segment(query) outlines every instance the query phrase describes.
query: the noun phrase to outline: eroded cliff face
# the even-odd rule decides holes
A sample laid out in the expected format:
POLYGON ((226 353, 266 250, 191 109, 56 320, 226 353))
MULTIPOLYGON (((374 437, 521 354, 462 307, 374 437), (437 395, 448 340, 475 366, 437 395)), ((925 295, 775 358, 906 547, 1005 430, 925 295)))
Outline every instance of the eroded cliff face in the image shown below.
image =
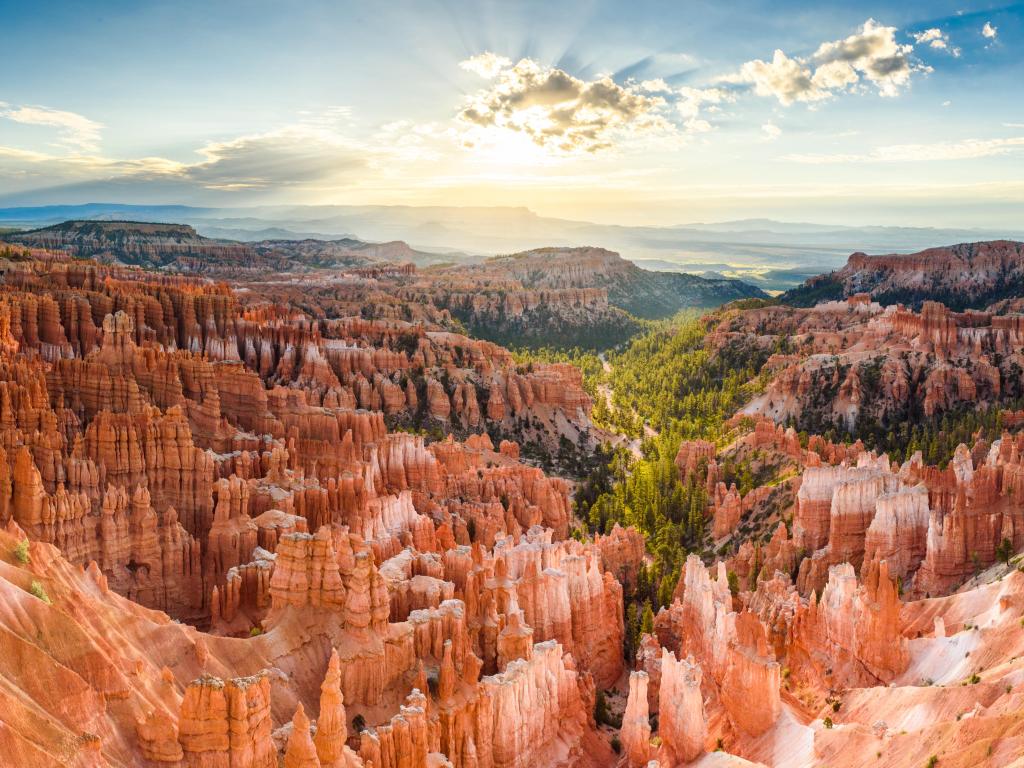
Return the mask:
POLYGON ((885 303, 898 301, 914 305, 930 299, 939 299, 951 306, 980 308, 1000 299, 1015 295, 1024 269, 1024 243, 998 240, 932 248, 912 254, 868 255, 861 252, 852 254, 843 268, 832 274, 812 279, 805 287, 791 291, 788 296, 797 301, 822 294, 840 298, 862 293, 869 294, 885 303))
POLYGON ((740 297, 765 296, 759 289, 736 280, 704 278, 696 275, 646 271, 611 251, 594 247, 573 248, 543 248, 505 256, 493 257, 480 263, 426 270, 414 281, 406 281, 398 295, 410 301, 430 303, 460 319, 477 335, 509 343, 548 343, 606 348, 624 340, 640 329, 634 318, 667 318, 683 307, 712 307, 740 297))
MULTIPOLYGON (((857 764, 843 749, 869 750, 885 766, 908 766, 933 754, 905 732, 938 739, 940 760, 966 766, 981 758, 957 718, 973 707, 992 752, 1001 738, 1017 739, 997 723, 1004 712, 1020 710, 1015 697, 1018 642, 1005 640, 1012 624, 1021 620, 1020 573, 999 559, 1020 550, 1019 458, 1024 438, 1007 430, 998 440, 960 447, 945 470, 925 465, 918 454, 900 466, 855 444, 832 444, 815 435, 803 440, 794 430, 740 416, 733 421, 735 440, 724 448, 702 441, 683 442, 676 461, 682 480, 706 483, 708 539, 717 545, 710 566, 691 554, 670 602, 655 618, 655 635, 642 637, 634 660, 620 738, 626 765, 644 765, 651 759, 678 766, 716 748, 765 765, 857 764), (743 493, 719 480, 740 459, 788 478, 793 495, 778 495, 778 482, 743 493), (989 668, 1003 687, 990 706, 961 691, 985 679, 977 670, 989 668), (680 677, 696 681, 699 697, 664 693, 680 677), (992 631, 976 638, 969 613, 992 631), (770 508, 775 528, 753 525, 770 508), (941 677, 952 691, 945 693, 928 687, 941 677), (986 646, 985 658, 976 658, 975 640, 986 646), (870 706, 886 714, 869 721, 870 706)), ((1003 422, 1016 430, 1021 422, 1008 412, 1003 422)))
MULTIPOLYGON (((676 461, 681 474, 704 483, 712 554, 689 556, 675 593, 632 659, 623 660, 624 592, 641 584, 650 556, 638 531, 619 527, 589 543, 574 540, 570 483, 523 462, 511 432, 525 420, 586 434, 589 404, 574 368, 516 365, 503 349, 428 325, 355 314, 316 321, 253 290, 38 255, 5 265, 0 294, 0 690, 0 753, 25 766, 377 768, 584 768, 609 765, 851 765, 866 751, 887 767, 925 764, 933 751, 948 765, 1011 764, 1020 752, 1023 577, 998 561, 997 546, 1024 547, 1020 433, 959 449, 947 468, 929 467, 915 456, 900 467, 881 456, 760 421, 737 420, 737 440, 725 450, 702 440, 682 444, 676 461), (593 716, 598 690, 627 690, 618 756, 593 716), (755 458, 787 476, 777 485, 741 489, 728 480, 728 461, 755 458), (449 433, 444 440, 392 429, 418 418, 449 433)), ((912 347, 936 358, 1015 344, 1011 324, 936 311, 884 313, 862 301, 782 322, 817 324, 822 344, 842 344, 852 318, 915 338, 912 347)), ((850 397, 865 387, 847 376, 850 397)))
POLYGON ((913 419, 934 417, 966 405, 1010 403, 1024 394, 1020 380, 1023 322, 1020 314, 998 314, 988 311, 953 312, 937 302, 925 301, 919 313, 894 305, 884 307, 859 295, 846 300, 823 303, 809 309, 780 306, 727 314, 709 338, 716 348, 739 343, 767 350, 769 345, 783 345, 789 353, 770 357, 764 368, 770 379, 766 391, 746 404, 742 412, 783 422, 790 419, 809 432, 823 432, 833 424, 850 430, 862 423, 898 424, 913 419))
POLYGON ((798 585, 803 593, 824 588, 830 566, 848 562, 865 573, 870 562, 881 559, 906 594, 927 596, 945 593, 996 561, 996 550, 1005 538, 1013 552, 1023 547, 1019 475, 1022 438, 1006 433, 990 446, 979 444, 973 453, 961 445, 946 470, 925 466, 918 453, 901 466, 890 466, 887 458, 862 454, 855 466, 844 464, 806 469, 794 509, 794 542, 811 556, 800 564, 798 585))
POLYGON ((622 673, 623 591, 611 570, 633 570, 638 546, 597 548, 568 538, 572 520, 568 483, 520 461, 518 443, 505 439, 496 447, 486 429, 512 435, 518 422, 549 423, 585 436, 590 405, 574 368, 551 365, 518 370, 506 350, 441 330, 359 316, 318 321, 213 283, 37 254, 38 259, 7 263, 0 300, 0 529, 0 642, 7 645, 0 752, 26 766, 313 766, 396 768, 609 764, 611 751, 592 723, 596 683, 612 686, 622 673), (467 438, 433 441, 387 428, 418 416, 467 438))

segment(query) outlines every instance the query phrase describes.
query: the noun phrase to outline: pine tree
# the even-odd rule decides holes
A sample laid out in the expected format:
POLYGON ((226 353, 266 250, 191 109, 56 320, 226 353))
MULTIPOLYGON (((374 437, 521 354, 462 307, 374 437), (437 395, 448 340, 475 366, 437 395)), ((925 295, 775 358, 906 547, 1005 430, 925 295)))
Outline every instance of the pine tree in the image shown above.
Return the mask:
POLYGON ((654 616, 651 604, 648 599, 644 604, 640 626, 640 634, 652 634, 654 626, 654 616))

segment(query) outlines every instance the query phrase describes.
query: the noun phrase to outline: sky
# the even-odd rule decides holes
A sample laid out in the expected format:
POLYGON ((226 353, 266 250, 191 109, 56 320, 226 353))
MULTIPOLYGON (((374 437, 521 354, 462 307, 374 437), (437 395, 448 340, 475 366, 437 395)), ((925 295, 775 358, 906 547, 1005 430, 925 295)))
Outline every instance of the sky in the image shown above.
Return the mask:
POLYGON ((237 206, 284 204, 523 206, 543 215, 608 223, 668 225, 755 217, 847 224, 1014 227, 1024 222, 1024 64, 1021 59, 1024 3, 915 2, 459 2, 432 0, 413 2, 160 2, 0 0, 4 50, 0 73, 0 206, 103 202, 237 206))

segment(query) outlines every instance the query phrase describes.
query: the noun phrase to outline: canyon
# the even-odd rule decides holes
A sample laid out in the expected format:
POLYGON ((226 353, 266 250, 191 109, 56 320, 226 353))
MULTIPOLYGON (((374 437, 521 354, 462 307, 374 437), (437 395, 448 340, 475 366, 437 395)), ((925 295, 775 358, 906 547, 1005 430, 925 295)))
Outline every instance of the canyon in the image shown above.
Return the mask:
MULTIPOLYGON (((739 280, 644 270, 611 251, 598 248, 547 248, 487 259, 460 254, 419 252, 403 242, 369 243, 351 237, 335 240, 265 240, 246 242, 202 237, 189 225, 107 221, 69 221, 58 225, 7 234, 2 238, 13 246, 43 248, 113 263, 200 274, 214 278, 295 287, 295 283, 332 296, 344 285, 350 294, 361 292, 355 307, 365 313, 387 311, 412 319, 411 313, 429 311, 432 320, 452 329, 454 322, 464 325, 475 336, 507 345, 607 348, 626 340, 640 329, 637 318, 663 319, 686 307, 710 308, 735 299, 767 296, 763 291, 739 280)), ((306 312, 336 314, 340 308, 313 301, 302 306, 306 312)))
MULTIPOLYGON (((145 267, 92 260, 50 241, 0 257, 0 736, 0 756, 17 766, 189 768, 558 768, 715 766, 1020 765, 1024 746, 1024 571, 1024 414, 1019 409, 1024 321, 1011 309, 957 312, 930 300, 913 310, 860 293, 803 308, 757 299, 703 317, 709 353, 762 360, 755 391, 715 439, 675 439, 666 471, 685 484, 710 546, 685 552, 666 596, 632 641, 631 599, 647 587, 660 543, 620 523, 592 535, 576 513, 585 467, 615 436, 596 424, 581 370, 566 362, 524 361, 478 332, 486 321, 515 336, 540 313, 598 335, 651 285, 626 261, 603 249, 541 250, 467 266, 418 268, 386 250, 345 265, 284 271, 252 249, 202 252, 156 244, 145 267), (975 435, 938 463, 913 450, 901 461, 848 435, 865 424, 944 416, 979 402, 998 412, 998 435, 975 435)), ((680 281, 651 302, 665 309, 685 293, 680 281)))

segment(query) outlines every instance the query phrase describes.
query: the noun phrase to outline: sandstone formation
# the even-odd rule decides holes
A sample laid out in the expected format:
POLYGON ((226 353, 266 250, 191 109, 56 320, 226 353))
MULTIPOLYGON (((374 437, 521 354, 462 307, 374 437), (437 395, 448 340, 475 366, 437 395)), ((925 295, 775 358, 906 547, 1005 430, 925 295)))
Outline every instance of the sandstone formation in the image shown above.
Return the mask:
POLYGON ((769 417, 777 422, 795 421, 799 428, 818 433, 833 425, 847 429, 869 422, 897 426, 910 419, 931 418, 970 404, 1012 402, 1022 394, 1019 376, 1024 325, 1018 312, 995 310, 955 312, 935 301, 924 301, 918 312, 899 305, 860 301, 856 295, 845 301, 830 301, 805 309, 779 305, 726 316, 708 337, 715 348, 741 344, 768 359, 764 369, 770 382, 766 390, 743 407, 744 414, 769 417), (795 352, 785 356, 768 356, 768 351, 781 343, 795 352))
POLYGON ((872 256, 859 252, 852 254, 843 268, 830 275, 812 278, 803 290, 797 289, 787 295, 792 300, 803 301, 805 293, 843 298, 861 293, 868 294, 882 301, 894 298, 907 303, 920 304, 922 300, 940 298, 950 305, 982 307, 998 298, 1003 298, 1024 273, 1024 243, 998 240, 986 242, 964 243, 946 247, 931 248, 915 253, 872 256))
MULTIPOLYGON (((606 764, 612 752, 592 721, 596 682, 610 687, 622 673, 623 591, 612 571, 635 574, 644 544, 635 534, 601 548, 571 540, 570 484, 519 461, 519 424, 531 424, 527 439, 555 439, 569 429, 575 444, 586 444, 590 403, 574 367, 557 365, 520 369, 504 349, 425 324, 342 315, 315 321, 254 289, 237 294, 225 284, 84 261, 38 251, 4 265, 0 303, 0 575, 4 694, 0 752, 26 765, 301 768, 400 768, 606 764), (448 425, 448 440, 427 439, 391 428, 417 423, 448 425)), ((189 253, 183 240, 180 259, 234 259, 228 252, 189 253)))
MULTIPOLYGON (((230 285, 35 252, 2 261, 0 302, 0 754, 20 766, 187 768, 593 768, 620 763, 631 766, 855 765, 866 753, 883 766, 944 765, 1014 764, 1021 751, 1024 580, 1013 554, 1024 547, 1024 420, 1008 413, 1001 438, 960 447, 946 467, 928 466, 918 454, 905 462, 774 424, 765 415, 818 403, 841 420, 907 405, 938 414, 967 399, 1012 392, 1019 331, 1014 315, 882 308, 865 297, 806 311, 775 307, 725 313, 711 343, 782 332, 801 337, 798 352, 781 348, 766 358, 769 392, 728 424, 730 445, 684 441, 675 460, 681 477, 707 493, 705 544, 691 551, 673 594, 625 661, 626 602, 648 587, 655 560, 639 530, 619 526, 589 542, 575 531, 571 483, 523 460, 562 435, 584 449, 596 439, 579 371, 566 365, 518 365, 503 348, 458 334, 419 269, 361 263, 329 286, 314 267, 296 282, 257 279, 240 263, 230 285), (776 473, 766 486, 735 479, 737 464, 776 473), (892 351, 876 367, 870 344, 892 351), (614 711, 599 718, 598 690, 614 711), (402 286, 401 302, 381 286, 402 286)), ((499 271, 545 301, 562 294, 583 314, 613 294, 576 262, 629 271, 601 252, 559 259, 544 278, 521 272, 544 253, 479 270, 480 285, 499 271)), ((340 257, 337 248, 309 247, 309 259, 340 257)), ((215 257, 183 252, 173 258, 197 265, 215 257)), ((494 312, 490 296, 473 311, 494 312)))

